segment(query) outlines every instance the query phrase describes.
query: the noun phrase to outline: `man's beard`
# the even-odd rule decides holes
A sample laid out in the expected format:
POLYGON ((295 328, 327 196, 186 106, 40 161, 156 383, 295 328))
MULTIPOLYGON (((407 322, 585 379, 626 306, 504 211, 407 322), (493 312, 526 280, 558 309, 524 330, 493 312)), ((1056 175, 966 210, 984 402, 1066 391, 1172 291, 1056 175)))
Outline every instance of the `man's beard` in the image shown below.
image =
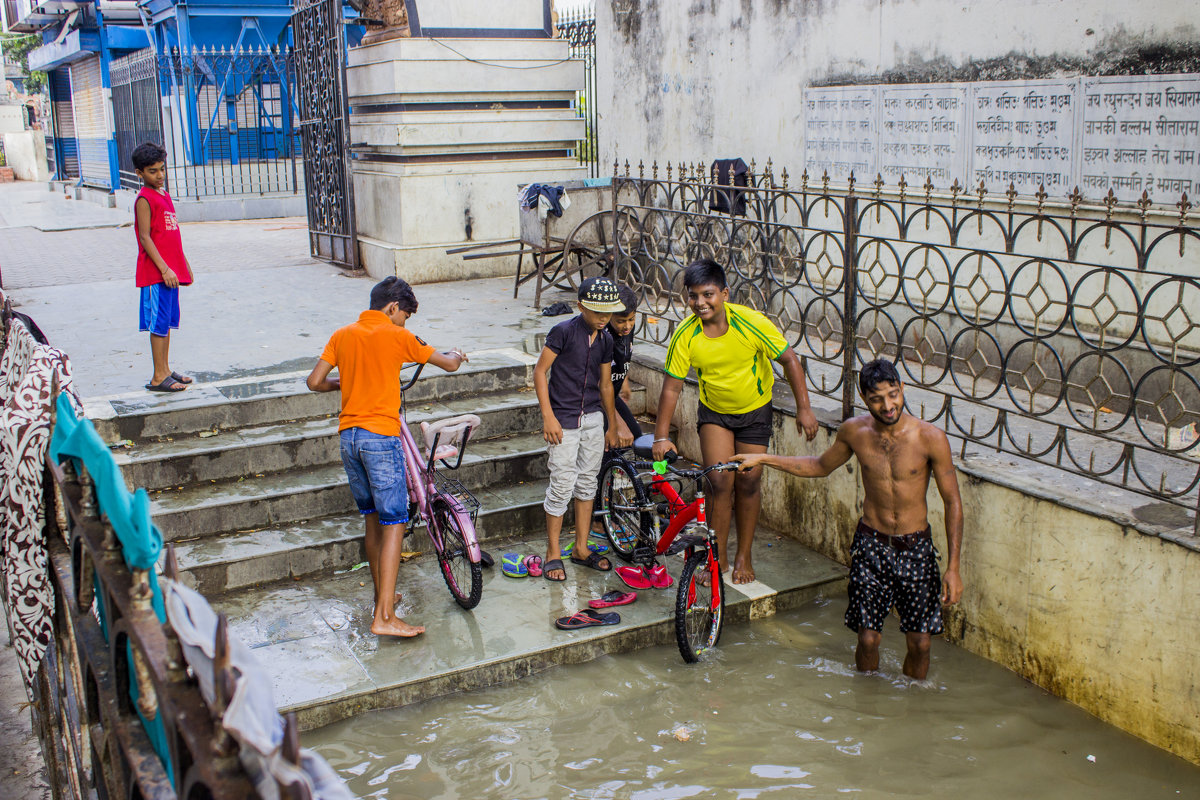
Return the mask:
POLYGON ((897 424, 903 416, 903 408, 896 415, 895 419, 889 421, 889 420, 876 413, 876 412, 868 406, 867 410, 876 421, 885 426, 891 426, 897 424))

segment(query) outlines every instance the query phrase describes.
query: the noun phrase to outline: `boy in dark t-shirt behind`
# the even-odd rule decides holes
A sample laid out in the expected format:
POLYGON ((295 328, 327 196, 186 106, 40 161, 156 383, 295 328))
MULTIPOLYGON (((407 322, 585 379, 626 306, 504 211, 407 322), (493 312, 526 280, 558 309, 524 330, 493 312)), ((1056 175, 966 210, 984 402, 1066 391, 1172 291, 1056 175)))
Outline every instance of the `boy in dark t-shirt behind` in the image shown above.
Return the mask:
POLYGON ((612 339, 605 329, 613 312, 623 310, 616 285, 604 277, 585 280, 579 288, 579 315, 552 328, 534 369, 534 382, 543 420, 543 434, 548 446, 549 480, 544 507, 547 525, 548 547, 542 567, 544 578, 556 582, 566 580, 559 542, 563 517, 573 498, 575 514, 575 548, 571 555, 571 562, 606 572, 613 567, 605 557, 589 551, 587 544, 597 475, 604 447, 626 446, 632 439, 619 437, 611 377, 612 339), (603 422, 608 419, 607 434, 603 422))

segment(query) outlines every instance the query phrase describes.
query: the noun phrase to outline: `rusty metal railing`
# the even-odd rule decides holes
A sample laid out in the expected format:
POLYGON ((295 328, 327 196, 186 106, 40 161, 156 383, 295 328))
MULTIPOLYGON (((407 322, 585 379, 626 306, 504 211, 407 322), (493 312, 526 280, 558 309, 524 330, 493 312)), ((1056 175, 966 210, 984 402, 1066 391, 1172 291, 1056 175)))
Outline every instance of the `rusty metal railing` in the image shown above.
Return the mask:
POLYGON ((964 453, 969 446, 1010 454, 1131 491, 1195 512, 1200 474, 1200 380, 1200 234, 1186 194, 1172 207, 1153 207, 1146 196, 1135 205, 1120 205, 1112 195, 1090 203, 1079 191, 1055 201, 1042 190, 1032 197, 955 184, 945 191, 905 183, 831 186, 828 177, 791 186, 786 171, 751 169, 746 188, 722 185, 708 164, 614 165, 614 276, 638 288, 644 302, 640 336, 664 344, 679 321, 690 313, 682 300, 681 269, 698 258, 713 258, 727 269, 732 299, 765 312, 778 324, 804 359, 809 390, 838 402, 845 418, 860 410, 855 386, 858 366, 880 355, 896 360, 906 383, 909 411, 946 429, 964 453), (714 201, 732 193, 745 203, 724 203, 714 201))
MULTIPOLYGON (((320 758, 300 750, 295 716, 279 722, 269 753, 240 740, 226 713, 234 694, 249 677, 245 658, 233 669, 228 622, 220 615, 212 639, 212 658, 200 666, 194 653, 186 653, 157 592, 155 536, 146 547, 129 547, 131 528, 143 533, 150 525, 146 498, 131 499, 112 457, 86 420, 77 420, 73 403, 59 391, 59 375, 28 372, 22 396, 46 411, 38 429, 55 431, 49 453, 62 452, 62 462, 47 454, 38 484, 27 485, 44 513, 40 541, 23 543, 26 548, 44 545, 49 582, 49 639, 27 682, 34 729, 40 742, 53 795, 57 798, 254 798, 270 783, 276 795, 294 800, 351 796, 320 758), (54 444, 61 426, 67 443, 54 444), (208 695, 201 677, 212 676, 208 695), (99 470, 94 480, 87 464, 99 470)), ((23 373, 37 356, 31 322, 20 320, 0 293, 0 353, 23 373)), ((168 547, 164 564, 168 585, 178 577, 173 551, 168 547)), ((30 481, 40 476, 9 468, 5 480, 30 481)))

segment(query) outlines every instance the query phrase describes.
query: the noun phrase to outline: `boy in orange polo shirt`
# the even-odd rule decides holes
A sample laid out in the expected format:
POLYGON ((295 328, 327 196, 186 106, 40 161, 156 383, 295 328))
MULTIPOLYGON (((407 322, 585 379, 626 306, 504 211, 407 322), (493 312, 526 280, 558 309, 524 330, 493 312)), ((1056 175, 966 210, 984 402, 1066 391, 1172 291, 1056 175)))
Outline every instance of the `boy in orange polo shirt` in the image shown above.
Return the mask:
POLYGON ((418 302, 406 281, 390 276, 371 289, 370 309, 361 313, 357 322, 335 331, 306 382, 310 391, 341 391, 341 409, 339 427, 341 456, 355 502, 365 521, 367 557, 373 579, 375 608, 370 632, 380 635, 412 637, 424 632, 424 627, 410 625, 395 615, 395 606, 401 597, 395 590, 405 528, 408 521, 408 498, 404 457, 400 437, 400 369, 407 363, 430 363, 452 373, 468 360, 461 348, 441 354, 405 328, 406 321, 417 312, 418 302), (329 377, 336 366, 339 377, 329 377))

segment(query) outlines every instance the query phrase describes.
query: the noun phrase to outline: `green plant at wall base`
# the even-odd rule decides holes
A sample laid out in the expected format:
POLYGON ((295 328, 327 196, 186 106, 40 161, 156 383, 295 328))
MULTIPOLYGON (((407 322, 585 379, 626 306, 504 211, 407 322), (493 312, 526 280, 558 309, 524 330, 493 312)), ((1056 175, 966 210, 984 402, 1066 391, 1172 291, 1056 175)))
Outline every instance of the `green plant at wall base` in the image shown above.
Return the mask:
POLYGON ((29 52, 41 46, 42 42, 41 37, 36 34, 17 35, 9 34, 0 35, 2 42, 3 51, 15 62, 20 65, 21 69, 27 76, 25 83, 25 93, 30 94, 36 94, 44 91, 47 83, 46 73, 38 71, 30 71, 28 67, 28 56, 29 52))

